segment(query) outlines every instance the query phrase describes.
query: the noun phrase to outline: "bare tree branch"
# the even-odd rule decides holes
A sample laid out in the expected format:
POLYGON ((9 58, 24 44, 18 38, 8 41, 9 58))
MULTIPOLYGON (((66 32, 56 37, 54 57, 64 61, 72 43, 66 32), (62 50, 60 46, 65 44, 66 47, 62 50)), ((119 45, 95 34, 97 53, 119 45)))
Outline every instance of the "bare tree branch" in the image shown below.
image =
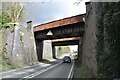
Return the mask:
POLYGON ((76 2, 75 1, 74 5, 78 6, 81 2, 82 1, 84 0, 80 0, 76 2))

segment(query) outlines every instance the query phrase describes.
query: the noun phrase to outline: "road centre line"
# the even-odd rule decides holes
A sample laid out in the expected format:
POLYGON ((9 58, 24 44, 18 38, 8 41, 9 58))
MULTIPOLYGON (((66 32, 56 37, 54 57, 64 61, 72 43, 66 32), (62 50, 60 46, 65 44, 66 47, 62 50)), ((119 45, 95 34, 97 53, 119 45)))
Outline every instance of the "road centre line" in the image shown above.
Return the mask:
POLYGON ((25 80, 32 78, 45 72, 61 64, 63 62, 59 62, 59 63, 54 65, 47 68, 34 73, 24 77, 21 79, 18 80, 22 80, 27 79, 25 80))
POLYGON ((66 80, 69 80, 72 74, 72 73, 74 66, 74 59, 73 62, 70 72, 68 76, 68 79, 66 80))

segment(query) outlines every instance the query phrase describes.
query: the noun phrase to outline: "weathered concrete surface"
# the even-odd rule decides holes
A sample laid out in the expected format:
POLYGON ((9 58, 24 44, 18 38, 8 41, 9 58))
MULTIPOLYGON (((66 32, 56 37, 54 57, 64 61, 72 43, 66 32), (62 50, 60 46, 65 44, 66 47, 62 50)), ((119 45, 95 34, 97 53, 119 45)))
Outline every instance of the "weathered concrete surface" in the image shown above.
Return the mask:
POLYGON ((13 64, 23 65, 26 64, 24 65, 28 64, 32 64, 37 61, 36 49, 35 44, 34 35, 32 31, 32 25, 31 27, 30 25, 26 28, 16 25, 14 29, 14 32, 11 32, 10 28, 8 26, 3 36, 3 40, 4 42, 3 47, 6 49, 3 49, 7 51, 5 53, 5 51, 3 52, 8 59, 8 62, 6 63, 13 64), (31 28, 29 28, 30 26, 31 28))
POLYGON ((43 41, 38 40, 40 39, 35 39, 36 44, 36 48, 38 61, 41 61, 43 56, 43 41))
POLYGON ((78 57, 77 58, 81 64, 82 60, 83 50, 83 37, 80 37, 80 41, 79 39, 77 46, 78 44, 78 57))
POLYGON ((55 45, 54 47, 52 44, 52 58, 55 59, 57 58, 56 51, 55 45))
POLYGON ((23 57, 24 57, 24 62, 27 64, 28 63, 32 64, 30 63, 37 61, 36 47, 34 37, 34 35, 31 29, 27 28, 28 29, 21 28, 21 32, 20 33, 22 37, 23 35, 23 39, 21 40, 22 44, 24 47, 23 46, 24 53, 25 53, 23 57))
POLYGON ((52 44, 51 40, 44 40, 43 43, 43 59, 52 59, 52 44))
POLYGON ((95 9, 95 5, 92 5, 88 4, 87 7, 86 21, 85 32, 83 39, 83 51, 82 60, 83 58, 82 62, 89 70, 93 76, 97 76, 97 68, 96 53, 96 45, 97 41, 96 36, 96 16, 95 9))
POLYGON ((83 54, 82 56, 83 60, 83 64, 86 66, 93 76, 93 77, 102 78, 111 78, 120 77, 120 60, 119 56, 120 50, 120 39, 119 35, 120 29, 119 24, 120 26, 120 1, 119 3, 115 2, 117 3, 89 3, 88 2, 87 7, 86 24, 84 37, 83 38, 83 54))
MULTIPOLYGON (((25 63, 22 61, 23 59, 22 55, 23 57, 24 55, 24 51, 22 43, 20 40, 20 36, 19 38, 20 32, 19 34, 20 30, 20 27, 19 26, 15 26, 15 30, 14 31, 12 41, 13 39, 12 45, 11 49, 12 47, 11 51, 12 50, 11 56, 12 54, 12 63, 14 64, 18 63, 21 64, 25 63)), ((8 37, 10 37, 9 35, 8 37)), ((10 48, 10 47, 9 46, 9 48, 10 48)))

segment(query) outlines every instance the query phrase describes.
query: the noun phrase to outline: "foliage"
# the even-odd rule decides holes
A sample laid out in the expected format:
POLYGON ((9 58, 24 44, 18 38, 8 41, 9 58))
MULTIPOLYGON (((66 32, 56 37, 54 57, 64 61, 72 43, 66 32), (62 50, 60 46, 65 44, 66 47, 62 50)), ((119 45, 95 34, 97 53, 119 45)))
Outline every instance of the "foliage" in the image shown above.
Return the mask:
POLYGON ((24 40, 23 39, 23 35, 21 33, 20 35, 20 41, 24 40))
POLYGON ((7 53, 7 48, 6 50, 7 43, 6 43, 3 48, 2 56, 2 60, 3 64, 5 60, 6 63, 7 58, 8 60, 7 53))
POLYGON ((2 24, 7 23, 14 22, 12 23, 18 22, 22 19, 23 15, 23 7, 20 3, 14 2, 15 3, 9 2, 10 3, 6 2, 8 3, 3 3, 2 6, 2 24))
MULTIPOLYGON (((84 65, 83 66, 79 60, 75 60, 75 65, 74 72, 74 76, 75 80, 77 78, 91 78, 92 77, 90 73, 84 65)), ((74 79, 73 78, 73 80, 74 80, 74 79)))
POLYGON ((2 14, 0 14, 0 19, 2 26, 2 28, 6 28, 6 26, 9 26, 11 29, 12 32, 14 28, 13 29, 14 26, 9 23, 14 23, 19 22, 23 19, 24 13, 23 11, 25 10, 23 10, 24 8, 20 3, 16 2, 5 2, 3 3, 2 4, 2 14))
POLYGON ((62 53, 66 53, 70 52, 70 48, 67 46, 61 46, 57 49, 60 51, 62 51, 62 53))
POLYGON ((17 68, 24 66, 25 65, 17 64, 19 63, 15 64, 11 64, 10 60, 8 56, 6 46, 7 48, 7 43, 5 43, 3 47, 3 50, 1 55, 0 56, 0 71, 4 71, 17 68))
POLYGON ((8 28, 9 27, 11 32, 14 32, 14 24, 12 23, 5 23, 7 24, 3 24, 2 27, 4 29, 8 28))
POLYGON ((0 69, 1 67, 0 71, 11 69, 19 67, 19 65, 11 65, 11 63, 7 53, 7 43, 5 42, 3 36, 4 38, 4 34, 6 30, 6 28, 10 28, 10 31, 13 32, 14 32, 14 24, 18 23, 23 19, 24 13, 23 11, 24 7, 20 4, 22 3, 14 2, 3 2, 2 5, 2 10, 0 16, 0 23, 2 26, 2 28, 0 28, 1 29, 0 32, 0 36, 2 37, 1 42, 2 40, 2 45, 1 43, 2 47, 1 45, 0 48, 2 48, 2 53, 0 53, 0 69))
POLYGON ((118 67, 120 62, 119 63, 120 59, 119 57, 120 49, 120 36, 119 38, 120 26, 119 28, 120 22, 119 23, 120 19, 120 2, 118 3, 104 3, 104 6, 102 8, 103 10, 102 15, 98 15, 101 16, 98 20, 97 27, 98 28, 97 33, 98 33, 97 36, 98 41, 97 46, 97 60, 99 64, 98 65, 98 77, 102 78, 104 77, 108 77, 112 78, 114 77, 118 77, 120 74, 119 70, 120 70, 118 67))
POLYGON ((104 16, 108 19, 107 20, 108 24, 105 24, 104 26, 106 30, 106 32, 108 35, 107 41, 109 45, 109 49, 108 54, 106 54, 104 55, 108 57, 105 57, 103 67, 104 65, 104 71, 107 71, 103 73, 105 74, 104 75, 107 77, 119 77, 120 73, 119 71, 120 71, 119 67, 120 65, 119 66, 120 60, 119 56, 120 50, 120 36, 119 38, 120 32, 120 26, 119 28, 120 22, 119 22, 120 20, 120 2, 116 3, 109 3, 105 4, 105 8, 107 10, 105 11, 107 15, 104 16))
POLYGON ((66 53, 70 52, 70 48, 67 46, 59 46, 57 49, 57 55, 58 57, 62 55, 62 54, 66 54, 66 53))

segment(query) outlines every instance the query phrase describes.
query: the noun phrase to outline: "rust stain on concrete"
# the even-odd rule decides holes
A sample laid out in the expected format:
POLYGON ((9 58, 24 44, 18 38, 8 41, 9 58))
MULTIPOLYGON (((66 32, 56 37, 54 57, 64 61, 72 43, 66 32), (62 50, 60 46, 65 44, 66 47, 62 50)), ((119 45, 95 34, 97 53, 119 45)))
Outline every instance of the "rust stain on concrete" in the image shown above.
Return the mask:
POLYGON ((85 18, 85 14, 81 14, 81 15, 74 16, 62 19, 50 22, 36 26, 33 28, 33 32, 44 30, 52 28, 54 28, 62 26, 76 23, 83 22, 84 22, 83 18, 85 18))
POLYGON ((73 37, 71 38, 65 38, 52 40, 52 42, 56 42, 65 41, 78 40, 81 38, 79 37, 73 37))

